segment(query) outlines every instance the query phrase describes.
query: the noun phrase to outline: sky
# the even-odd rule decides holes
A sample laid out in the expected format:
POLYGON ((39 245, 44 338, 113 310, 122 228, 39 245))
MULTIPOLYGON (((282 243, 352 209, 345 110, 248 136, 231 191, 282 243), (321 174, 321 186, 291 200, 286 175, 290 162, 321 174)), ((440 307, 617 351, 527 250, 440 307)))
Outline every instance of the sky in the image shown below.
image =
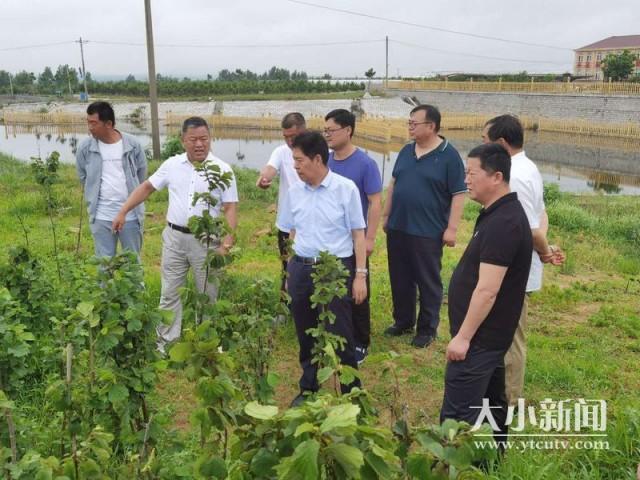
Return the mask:
MULTIPOLYGON (((523 71, 538 73, 571 71, 575 49, 613 35, 639 34, 640 2, 636 0, 552 0, 523 1, 469 0, 432 1, 428 0, 151 0, 157 72, 164 75, 197 77, 214 76, 222 69, 247 69, 260 73, 275 65, 292 70, 302 70, 311 75, 330 74, 335 77, 361 77, 372 67, 380 77, 385 73, 385 37, 389 36, 389 76, 420 76, 454 72, 477 73, 513 73, 523 71)), ((1 0, 0 5, 0 70, 41 72, 45 66, 56 67, 60 64, 80 65, 79 37, 89 41, 84 46, 86 68, 95 77, 123 77, 131 73, 141 80, 147 72, 144 0, 1 0)))

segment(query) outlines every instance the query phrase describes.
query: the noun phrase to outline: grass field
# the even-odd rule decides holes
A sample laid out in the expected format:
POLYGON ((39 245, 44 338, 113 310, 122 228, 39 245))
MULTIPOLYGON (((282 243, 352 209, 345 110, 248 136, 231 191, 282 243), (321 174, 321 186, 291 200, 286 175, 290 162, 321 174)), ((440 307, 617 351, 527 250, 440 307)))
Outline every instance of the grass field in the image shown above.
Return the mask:
MULTIPOLYGON (((503 462, 493 468, 488 478, 555 479, 633 479, 640 459, 640 211, 640 197, 570 196, 551 189, 547 193, 551 241, 563 247, 568 259, 562 268, 545 268, 544 288, 530 298, 527 367, 524 397, 534 405, 545 399, 600 399, 608 401, 608 449, 531 449, 508 452, 503 462)), ((410 337, 387 338, 381 333, 391 322, 391 303, 384 234, 380 231, 371 261, 372 283, 372 354, 392 350, 403 355, 394 368, 398 377, 402 401, 407 403, 411 421, 437 423, 443 388, 444 354, 449 337, 446 304, 442 307, 439 339, 425 351, 409 346, 410 337)), ((5 262, 8 246, 27 243, 38 257, 52 257, 50 226, 43 197, 26 164, 0 155, 0 263, 5 262)), ((254 187, 256 172, 237 169, 240 199, 238 241, 240 256, 229 270, 219 295, 226 296, 234 278, 276 278, 280 267, 273 227, 276 191, 260 191, 254 187)), ((60 183, 54 186, 58 200, 56 226, 62 251, 75 252, 81 207, 81 191, 72 166, 61 166, 60 183)), ((157 192, 148 200, 142 259, 152 308, 159 295, 160 234, 163 227, 167 197, 166 192, 157 192)), ((196 404, 190 383, 177 370, 164 373, 154 402, 171 413, 179 433, 189 437, 189 414, 196 404)), ((297 344, 291 320, 279 329, 271 367, 282 379, 277 388, 277 403, 283 408, 297 392, 297 344)), ((393 382, 381 373, 381 369, 365 362, 362 368, 364 385, 374 396, 382 425, 390 422, 393 382)), ((472 230, 478 207, 471 201, 466 204, 457 247, 445 250, 442 275, 446 285, 472 230)), ((85 216, 80 233, 80 255, 90 257, 93 247, 85 216)), ((526 432, 539 432, 528 426, 526 432)))

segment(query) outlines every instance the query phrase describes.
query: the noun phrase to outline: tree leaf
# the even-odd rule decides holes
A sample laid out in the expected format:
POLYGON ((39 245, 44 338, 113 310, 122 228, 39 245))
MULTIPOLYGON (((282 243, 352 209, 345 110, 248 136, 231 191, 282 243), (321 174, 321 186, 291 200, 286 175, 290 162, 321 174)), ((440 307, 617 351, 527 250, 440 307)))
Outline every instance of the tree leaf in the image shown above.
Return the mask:
POLYGON ((23 357, 29 354, 29 346, 25 343, 20 343, 22 344, 15 345, 7 349, 7 353, 13 356, 18 358, 23 357))
POLYGON ((371 451, 366 452, 365 459, 366 464, 382 479, 391 478, 395 472, 400 471, 398 466, 399 462, 398 459, 393 452, 386 450, 374 444, 373 443, 371 451))
POLYGON ((253 401, 246 404, 244 410, 246 414, 254 418, 262 420, 269 420, 277 416, 278 412, 278 406, 262 405, 255 401, 253 401))
POLYGON ((342 443, 334 443, 325 448, 326 454, 332 456, 344 470, 348 478, 360 478, 359 470, 364 464, 364 460, 362 452, 355 447, 342 443))
POLYGON ((316 428, 313 424, 308 422, 304 422, 297 427, 293 437, 297 437, 303 434, 303 433, 312 432, 316 430, 316 428))
POLYGON ((125 385, 119 384, 114 384, 110 389, 108 393, 108 398, 111 403, 116 403, 120 402, 124 400, 129 397, 129 392, 125 385))
POLYGON ((322 384, 330 378, 334 372, 334 369, 331 367, 324 367, 320 369, 319 369, 317 373, 317 380, 319 384, 322 384))
POLYGON ((35 476, 35 480, 52 480, 53 478, 53 472, 51 468, 49 467, 43 467, 38 470, 38 472, 35 476))
POLYGON ((273 468, 278 464, 279 457, 274 453, 265 448, 261 448, 253 457, 251 460, 250 467, 251 472, 258 477, 266 478, 270 478, 274 476, 273 468))
POLYGON ((169 354, 172 361, 179 362, 183 362, 189 359, 191 355, 192 351, 191 344, 184 342, 178 343, 171 348, 169 354))
POLYGON ((431 469, 433 462, 423 454, 419 454, 412 454, 407 458, 406 467, 407 472, 412 479, 427 480, 432 479, 431 469))
POLYGON ((321 425, 320 429, 323 434, 337 428, 350 427, 355 427, 357 424, 357 417, 360 411, 359 407, 350 403, 334 406, 329 412, 326 418, 321 425))
POLYGON ((127 323, 127 330, 130 332, 136 332, 141 330, 142 328, 142 323, 138 318, 134 318, 127 323))
POLYGON ((94 307, 93 303, 89 302, 82 302, 77 305, 76 310, 83 316, 81 317, 87 318, 91 315, 94 309, 94 307))
POLYGON ((198 473, 206 478, 213 478, 222 479, 227 478, 227 470, 225 462, 220 456, 212 456, 210 457, 202 457, 197 461, 195 469, 198 473))
POLYGON ((454 439, 460 428, 461 424, 457 421, 453 419, 448 418, 441 424, 440 429, 442 438, 451 441, 454 439))
POLYGON ((318 456, 320 445, 316 440, 312 439, 301 443, 298 445, 291 456, 283 458, 275 468, 278 479, 287 480, 313 480, 319 478, 318 460, 318 456))
POLYGON ((11 409, 15 408, 13 402, 9 400, 5 393, 1 390, 0 391, 0 408, 3 409, 11 409))

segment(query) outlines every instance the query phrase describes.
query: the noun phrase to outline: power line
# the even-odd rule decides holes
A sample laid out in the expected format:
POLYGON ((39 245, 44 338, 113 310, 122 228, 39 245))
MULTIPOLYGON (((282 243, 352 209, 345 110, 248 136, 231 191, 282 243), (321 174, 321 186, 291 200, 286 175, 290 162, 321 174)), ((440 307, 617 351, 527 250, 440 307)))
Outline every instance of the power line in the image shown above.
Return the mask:
POLYGON ((459 52, 437 49, 425 46, 397 40, 389 40, 393 43, 399 44, 404 46, 413 47, 445 54, 456 55, 503 61, 522 63, 531 63, 557 65, 566 65, 568 62, 554 62, 539 60, 518 59, 499 57, 489 56, 478 54, 459 52))
MULTIPOLYGON (((333 42, 309 43, 271 44, 156 44, 155 47, 178 48, 276 48, 299 47, 318 47, 344 45, 349 45, 381 43, 386 40, 381 39, 379 40, 339 41, 333 42)), ((537 63, 542 64, 565 65, 567 62, 554 62, 539 60, 516 59, 490 56, 468 53, 443 50, 396 40, 389 41, 402 45, 447 54, 467 56, 495 60, 523 63, 537 63)), ((145 47, 144 43, 91 40, 93 44, 124 46, 136 46, 145 47)))
MULTIPOLYGON (((159 43, 155 44, 156 47, 173 48, 276 48, 299 47, 318 47, 344 45, 366 44, 377 43, 381 43, 385 41, 384 39, 379 39, 375 40, 338 41, 334 42, 310 43, 296 43, 274 44, 163 44, 159 43)), ((110 45, 135 46, 147 46, 143 43, 104 41, 92 40, 91 43, 95 44, 110 45)))
POLYGON ((573 49, 551 45, 533 43, 478 34, 453 30, 405 21, 388 18, 370 14, 316 4, 300 0, 285 0, 294 3, 331 11, 368 18, 392 23, 448 33, 487 40, 497 41, 506 43, 545 48, 567 51, 573 51, 573 49))
POLYGON ((22 46, 8 47, 0 48, 0 51, 8 51, 21 50, 46 47, 64 45, 74 43, 71 39, 70 41, 59 42, 43 44, 27 45, 22 46))

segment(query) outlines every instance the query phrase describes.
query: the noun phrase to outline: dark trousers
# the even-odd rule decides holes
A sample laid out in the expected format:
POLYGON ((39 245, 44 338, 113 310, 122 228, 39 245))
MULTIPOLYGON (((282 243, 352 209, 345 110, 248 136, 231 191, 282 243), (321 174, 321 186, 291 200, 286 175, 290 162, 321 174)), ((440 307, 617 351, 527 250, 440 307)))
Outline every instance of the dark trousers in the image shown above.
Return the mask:
POLYGON ((471 345, 464 361, 447 361, 445 376, 445 388, 443 402, 440 417, 441 422, 448 418, 467 422, 473 425, 483 409, 471 407, 482 407, 484 397, 488 400, 491 414, 499 430, 494 430, 494 440, 499 441, 506 441, 508 430, 506 423, 508 404, 505 391, 505 377, 504 356, 507 350, 490 350, 471 345))
POLYGON ((352 317, 354 340, 356 346, 368 348, 370 344, 371 321, 370 308, 370 298, 371 294, 370 287, 370 277, 371 273, 369 269, 369 259, 367 258, 366 263, 366 267, 369 273, 366 277, 367 296, 361 304, 352 303, 352 317))
POLYGON ((282 264, 281 284, 280 291, 282 292, 286 292, 287 268, 288 263, 287 260, 289 253, 287 250, 287 241, 290 236, 289 232, 278 230, 277 241, 278 239, 278 247, 282 264))
POLYGON ((388 263, 392 295, 394 323, 400 327, 410 329, 416 325, 416 291, 419 290, 419 313, 417 319, 417 335, 436 334, 439 321, 439 312, 442 301, 443 289, 441 277, 442 240, 407 234, 396 230, 388 230, 387 237, 388 263))
MULTIPOLYGON (((291 308, 299 343, 299 360, 303 372, 299 382, 300 391, 318 391, 317 373, 318 367, 316 363, 312 363, 312 351, 315 341, 313 337, 307 333, 308 329, 317 327, 319 313, 317 308, 312 308, 310 298, 313 293, 313 282, 311 276, 313 265, 306 265, 291 258, 288 264, 288 292, 291 298, 291 308)), ((352 302, 351 291, 355 265, 355 260, 352 256, 341 260, 350 273, 347 283, 347 295, 341 298, 334 298, 328 307, 335 315, 335 322, 331 325, 326 325, 327 331, 345 338, 346 342, 343 350, 336 351, 342 363, 357 369, 357 362, 355 358, 352 323, 352 302)), ((351 385, 341 385, 342 392, 347 393, 355 386, 360 386, 358 379, 351 385)))

